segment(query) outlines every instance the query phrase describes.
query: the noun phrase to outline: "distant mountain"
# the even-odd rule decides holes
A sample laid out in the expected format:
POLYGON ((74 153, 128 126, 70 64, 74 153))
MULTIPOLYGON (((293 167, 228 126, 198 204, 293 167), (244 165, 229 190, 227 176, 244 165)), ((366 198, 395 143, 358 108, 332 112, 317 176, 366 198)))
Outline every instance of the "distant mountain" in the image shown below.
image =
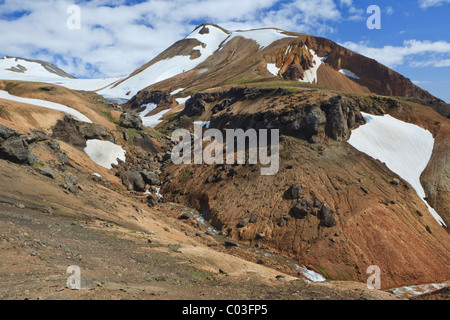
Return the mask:
POLYGON ((36 81, 50 79, 59 79, 63 78, 68 79, 73 79, 75 78, 48 62, 37 60, 33 60, 8 56, 0 59, 0 79, 15 80, 25 80, 36 81))

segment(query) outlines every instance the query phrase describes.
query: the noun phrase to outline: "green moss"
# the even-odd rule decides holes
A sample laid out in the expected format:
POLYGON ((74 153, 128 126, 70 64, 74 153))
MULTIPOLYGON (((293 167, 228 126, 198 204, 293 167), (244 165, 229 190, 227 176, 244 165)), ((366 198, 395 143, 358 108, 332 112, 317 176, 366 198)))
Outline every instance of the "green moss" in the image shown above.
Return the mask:
POLYGON ((327 279, 331 279, 330 275, 329 275, 325 269, 319 266, 313 266, 327 279))
POLYGON ((34 169, 38 169, 44 166, 45 165, 41 162, 35 162, 32 164, 32 168, 34 169))
POLYGON ((115 121, 110 112, 100 111, 99 113, 103 116, 107 118, 110 122, 116 125, 117 125, 117 121, 115 121))
POLYGON ((225 84, 247 85, 251 85, 255 87, 266 88, 282 88, 291 91, 292 93, 299 92, 295 89, 305 88, 320 89, 325 89, 327 88, 313 84, 305 83, 298 81, 282 80, 284 79, 271 77, 269 78, 249 78, 243 77, 245 78, 230 79, 225 81, 225 84))
POLYGON ((187 268, 186 270, 191 277, 194 281, 202 281, 207 279, 211 277, 212 276, 208 273, 202 272, 198 270, 191 268, 187 268))
POLYGON ((186 171, 187 172, 184 172, 180 179, 181 182, 186 182, 192 178, 192 176, 190 172, 186 171))

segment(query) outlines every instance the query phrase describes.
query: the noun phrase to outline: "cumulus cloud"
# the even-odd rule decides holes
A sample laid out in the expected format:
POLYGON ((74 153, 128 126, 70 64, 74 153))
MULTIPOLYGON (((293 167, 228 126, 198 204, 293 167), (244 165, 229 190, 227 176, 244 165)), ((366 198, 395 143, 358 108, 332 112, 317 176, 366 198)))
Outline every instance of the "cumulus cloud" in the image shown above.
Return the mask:
POLYGON ((0 36, 0 54, 46 60, 52 62, 69 73, 81 77, 112 77, 125 75, 147 62, 176 41, 185 37, 199 24, 205 22, 215 23, 231 30, 267 27, 277 27, 285 30, 323 35, 333 32, 332 23, 341 19, 353 19, 364 11, 355 7, 352 0, 318 0, 311 2, 300 0, 167 0, 136 1, 124 0, 109 0, 75 1, 81 9, 81 29, 67 29, 66 23, 69 16, 67 9, 74 1, 64 0, 21 1, 13 0, 2 0, 0 4, 0 30, 9 30, 0 36))
POLYGON ((445 41, 438 41, 434 42, 428 41, 408 40, 403 42, 403 46, 386 46, 379 48, 370 47, 369 43, 363 42, 358 43, 350 42, 346 42, 342 44, 345 47, 368 57, 372 58, 385 65, 392 68, 393 67, 406 64, 411 67, 422 67, 426 66, 441 67, 449 67, 450 59, 445 59, 446 57, 450 57, 450 43, 445 41))
POLYGON ((440 6, 446 3, 450 3, 450 0, 419 0, 419 6, 424 9, 431 7, 435 7, 440 6))

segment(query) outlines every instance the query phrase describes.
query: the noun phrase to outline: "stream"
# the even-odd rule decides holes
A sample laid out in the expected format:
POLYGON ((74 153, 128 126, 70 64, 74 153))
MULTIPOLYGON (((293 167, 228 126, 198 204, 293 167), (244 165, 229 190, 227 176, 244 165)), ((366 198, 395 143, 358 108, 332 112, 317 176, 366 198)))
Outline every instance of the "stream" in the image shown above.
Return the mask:
MULTIPOLYGON (((301 266, 286 258, 278 255, 266 252, 263 250, 241 243, 235 242, 238 247, 245 250, 259 254, 265 255, 265 257, 274 259, 281 263, 293 268, 299 272, 308 280, 312 282, 321 282, 326 281, 326 278, 319 274, 302 266, 301 266)), ((228 240, 224 235, 209 224, 197 210, 190 208, 183 207, 182 209, 191 217, 207 230, 210 235, 220 242, 224 242, 228 240)), ((160 204, 160 206, 174 208, 178 209, 181 207, 176 207, 171 205, 165 204, 160 204)))

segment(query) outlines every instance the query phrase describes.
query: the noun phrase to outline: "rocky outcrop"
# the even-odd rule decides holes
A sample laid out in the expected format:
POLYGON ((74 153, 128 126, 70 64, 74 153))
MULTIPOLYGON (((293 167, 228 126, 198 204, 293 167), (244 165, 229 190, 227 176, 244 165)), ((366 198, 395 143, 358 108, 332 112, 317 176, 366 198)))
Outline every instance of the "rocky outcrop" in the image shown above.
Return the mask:
POLYGON ((76 120, 72 117, 66 114, 62 119, 58 121, 56 125, 52 128, 53 132, 53 138, 58 139, 65 142, 70 144, 76 147, 85 148, 86 146, 86 140, 95 139, 107 141, 114 141, 112 134, 105 128, 101 125, 81 122, 76 120))
POLYGON ((32 165, 33 163, 39 161, 37 157, 33 155, 31 149, 25 139, 17 138, 13 138, 7 140, 0 144, 0 158, 16 163, 21 164, 25 164, 32 165))
POLYGON ((19 133, 7 127, 0 124, 0 158, 19 164, 25 164, 32 165, 40 160, 33 154, 28 142, 32 143, 37 140, 30 137, 22 138, 19 133))
POLYGON ((167 92, 156 90, 152 91, 148 90, 141 91, 135 96, 122 106, 126 109, 128 109, 141 111, 145 110, 141 106, 152 103, 160 107, 164 108, 172 106, 175 102, 174 98, 167 92))
POLYGON ((142 130, 143 128, 143 123, 141 118, 135 111, 131 110, 127 110, 121 114, 120 118, 119 125, 125 128, 132 128, 138 130, 142 130))
POLYGON ((135 171, 126 171, 124 172, 120 172, 119 174, 119 178, 121 178, 123 184, 129 191, 133 190, 137 191, 142 192, 146 191, 145 186, 146 188, 146 184, 142 176, 139 172, 135 171))
POLYGON ((326 128, 325 128, 327 136, 328 136, 337 141, 346 141, 349 137, 350 132, 349 128, 348 123, 353 121, 349 117, 347 106, 347 102, 339 96, 340 97, 334 97, 327 101, 322 104, 321 109, 325 111, 326 115, 326 128))
MULTIPOLYGON (((360 114, 361 109, 372 110, 372 106, 368 106, 348 101, 341 96, 333 97, 319 104, 305 106, 301 105, 295 106, 278 111, 268 111, 252 114, 235 114, 221 111, 232 106, 236 102, 272 96, 281 97, 290 93, 284 89, 246 88, 232 88, 228 91, 196 94, 187 103, 183 114, 192 117, 199 117, 211 109, 211 127, 221 130, 230 129, 279 129, 281 134, 289 135, 304 139, 311 142, 320 142, 326 138, 330 138, 337 141, 346 141, 349 137, 351 129, 364 122, 360 114)), ((376 109, 376 115, 384 111, 376 109)), ((380 101, 389 105, 389 101, 380 101)))

